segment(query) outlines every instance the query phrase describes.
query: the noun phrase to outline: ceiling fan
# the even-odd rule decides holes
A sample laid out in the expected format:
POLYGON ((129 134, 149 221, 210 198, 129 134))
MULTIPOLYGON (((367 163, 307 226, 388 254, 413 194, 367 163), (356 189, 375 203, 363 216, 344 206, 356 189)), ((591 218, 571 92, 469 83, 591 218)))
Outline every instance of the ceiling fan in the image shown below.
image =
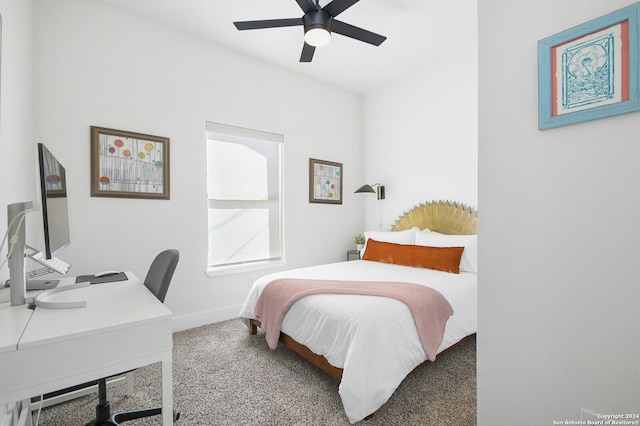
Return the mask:
POLYGON ((318 0, 295 0, 305 14, 300 18, 290 18, 233 22, 238 30, 246 30, 298 26, 303 26, 305 31, 304 42, 300 62, 311 62, 316 48, 329 42, 332 32, 377 46, 386 40, 386 37, 343 22, 334 18, 360 0, 333 0, 325 6, 321 7, 318 0))

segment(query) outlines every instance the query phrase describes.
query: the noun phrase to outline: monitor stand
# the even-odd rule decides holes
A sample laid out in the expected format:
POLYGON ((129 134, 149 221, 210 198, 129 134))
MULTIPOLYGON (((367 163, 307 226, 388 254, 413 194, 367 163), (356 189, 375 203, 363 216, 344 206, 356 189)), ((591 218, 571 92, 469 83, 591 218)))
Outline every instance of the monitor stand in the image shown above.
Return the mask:
POLYGON ((59 284, 59 280, 54 280, 46 279, 36 280, 28 279, 26 282, 26 291, 39 290, 46 290, 55 288, 59 284))
MULTIPOLYGON (((40 280, 36 280, 28 279, 26 282, 26 291, 43 290, 51 289, 55 288, 59 284, 59 280, 44 279, 40 280)), ((11 287, 11 280, 7 280, 5 283, 5 287, 11 287)))
POLYGON ((45 301, 44 299, 56 293, 64 292, 89 286, 90 282, 83 282, 59 287, 54 289, 46 290, 34 297, 33 303, 36 307, 40 307, 50 309, 56 309, 79 308, 86 307, 87 303, 86 301, 67 301, 53 302, 45 301))

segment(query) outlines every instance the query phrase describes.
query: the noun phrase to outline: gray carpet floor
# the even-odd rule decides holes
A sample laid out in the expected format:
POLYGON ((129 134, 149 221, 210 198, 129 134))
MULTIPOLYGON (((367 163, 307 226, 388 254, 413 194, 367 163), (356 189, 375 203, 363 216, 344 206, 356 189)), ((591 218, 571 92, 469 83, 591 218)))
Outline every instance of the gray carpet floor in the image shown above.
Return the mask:
MULTIPOLYGON (((249 335, 245 324, 240 318, 174 333, 173 375, 174 404, 181 417, 177 425, 219 426, 256 425, 349 425, 338 394, 338 382, 281 345, 274 351, 268 349, 262 331, 256 336, 249 335)), ((473 337, 440 357, 434 362, 408 376, 385 405, 371 419, 358 422, 360 426, 429 425, 476 425, 476 343, 473 337)), ((158 406, 161 399, 160 387, 161 375, 160 364, 154 364, 135 371, 134 395, 124 395, 124 386, 118 386, 109 390, 112 412, 158 406)), ((93 394, 43 409, 38 420, 40 425, 83 425, 93 418, 97 396, 93 394)), ((161 425, 160 417, 150 418, 125 423, 129 425, 161 425)))

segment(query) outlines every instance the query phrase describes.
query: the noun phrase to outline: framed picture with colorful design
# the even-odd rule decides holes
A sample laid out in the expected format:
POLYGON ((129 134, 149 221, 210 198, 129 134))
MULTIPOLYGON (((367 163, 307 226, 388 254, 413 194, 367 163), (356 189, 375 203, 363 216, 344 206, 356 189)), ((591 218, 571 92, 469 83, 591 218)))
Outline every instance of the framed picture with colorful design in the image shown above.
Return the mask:
POLYGON ((333 162, 309 158, 309 203, 316 203, 342 204, 342 163, 333 162))
POLYGON ((170 180, 169 167, 169 138, 106 128, 91 126, 91 197, 112 197, 162 199, 169 199, 170 180))
POLYGON ((538 60, 539 126, 540 130, 608 117, 640 110, 639 69, 640 45, 640 2, 629 6, 544 39, 538 42, 538 60))

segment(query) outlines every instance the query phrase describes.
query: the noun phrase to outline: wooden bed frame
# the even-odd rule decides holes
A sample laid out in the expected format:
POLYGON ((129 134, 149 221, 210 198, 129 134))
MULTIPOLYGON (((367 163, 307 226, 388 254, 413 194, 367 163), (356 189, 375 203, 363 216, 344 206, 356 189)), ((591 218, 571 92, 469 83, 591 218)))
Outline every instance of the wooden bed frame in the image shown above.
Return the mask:
MULTIPOLYGON (((392 227, 392 231, 400 231, 417 227, 422 230, 427 229, 444 234, 455 235, 471 235, 477 233, 477 211, 458 203, 446 201, 431 201, 415 206, 398 219, 392 227)), ((343 369, 331 365, 325 357, 314 353, 306 346, 298 342, 286 334, 281 332, 279 340, 282 344, 295 352, 332 377, 339 381, 342 379, 343 369)), ((257 330, 261 325, 260 321, 253 319, 248 319, 249 333, 253 335, 257 334, 257 330)), ((439 354, 443 354, 456 347, 475 335, 475 333, 464 338, 439 354)), ((427 359, 415 368, 412 372, 430 363, 427 359)))
MULTIPOLYGON (((281 332, 279 340, 282 344, 292 350, 305 359, 335 379, 340 382, 342 378, 343 370, 330 364, 326 358, 313 352, 306 346, 298 342, 286 334, 281 332)), ((261 324, 258 320, 252 319, 248 320, 250 334, 253 335, 257 334, 257 329, 261 328, 261 324)), ((464 338, 437 355, 440 356, 461 344, 474 336, 475 336, 475 333, 464 338)), ((414 368, 411 373, 430 363, 432 361, 426 360, 414 368)))
MULTIPOLYGON (((307 360, 330 376, 339 381, 342 379, 343 369, 335 367, 329 363, 327 359, 324 356, 316 354, 310 350, 307 346, 301 344, 286 334, 281 332, 279 340, 285 346, 297 353, 303 358, 307 360)), ((257 334, 258 327, 261 328, 261 324, 258 320, 252 319, 248 320, 250 334, 253 335, 257 334)))

